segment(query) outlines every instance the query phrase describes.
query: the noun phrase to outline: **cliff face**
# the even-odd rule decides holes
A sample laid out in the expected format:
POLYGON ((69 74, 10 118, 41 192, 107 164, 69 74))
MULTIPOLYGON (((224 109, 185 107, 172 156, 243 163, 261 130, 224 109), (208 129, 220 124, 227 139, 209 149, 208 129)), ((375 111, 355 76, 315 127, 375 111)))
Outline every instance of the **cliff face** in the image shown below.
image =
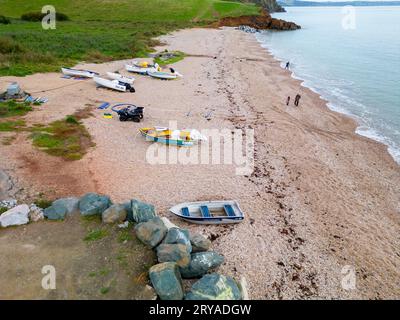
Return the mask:
POLYGON ((258 16, 248 16, 230 17, 224 18, 218 21, 214 26, 218 27, 227 26, 232 27, 236 27, 241 25, 245 25, 257 29, 288 30, 293 30, 300 29, 300 26, 292 22, 288 22, 280 19, 272 18, 270 14, 265 10, 258 16))
POLYGON ((255 3, 259 5, 266 10, 271 13, 276 12, 285 12, 285 9, 281 6, 278 4, 276 0, 244 0, 244 2, 248 2, 255 3))

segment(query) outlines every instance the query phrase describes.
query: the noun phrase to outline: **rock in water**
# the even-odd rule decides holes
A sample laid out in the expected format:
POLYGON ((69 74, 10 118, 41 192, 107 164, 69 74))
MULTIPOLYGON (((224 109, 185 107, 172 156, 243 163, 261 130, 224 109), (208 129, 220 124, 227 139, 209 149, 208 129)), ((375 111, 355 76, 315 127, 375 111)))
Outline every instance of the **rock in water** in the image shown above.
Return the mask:
POLYGON ((188 253, 192 253, 192 247, 191 245, 189 231, 185 229, 182 229, 175 227, 169 229, 167 234, 163 242, 163 243, 168 244, 184 244, 187 248, 188 253))
POLYGON ((100 215, 112 204, 110 198, 107 196, 99 195, 95 193, 88 193, 82 197, 79 202, 79 209, 81 213, 81 215, 86 216, 96 215, 100 215))
POLYGON ((167 229, 162 221, 158 216, 146 222, 140 223, 135 226, 135 230, 137 238, 147 245, 153 248, 159 244, 164 238, 167 232, 167 229))
POLYGON ((165 243, 161 244, 157 247, 157 253, 158 261, 161 262, 176 262, 176 264, 180 267, 185 267, 189 265, 190 261, 190 254, 187 250, 187 249, 186 245, 182 244, 163 244, 165 243))
POLYGON ((181 278, 178 267, 175 263, 171 262, 165 262, 152 266, 149 271, 149 276, 152 284, 154 288, 161 300, 183 300, 183 291, 181 278))
POLYGON ((124 205, 118 204, 114 204, 116 205, 112 205, 102 213, 102 219, 103 223, 113 223, 120 222, 118 223, 125 221, 125 220, 127 216, 127 212, 124 205))
POLYGON ((206 251, 210 248, 211 244, 211 241, 202 235, 200 234, 196 234, 192 236, 191 235, 190 239, 192 246, 192 251, 193 253, 197 252, 201 252, 206 251))
POLYGON ((29 222, 29 206, 25 204, 21 205, 19 205, 7 211, 0 215, 0 225, 1 227, 5 227, 17 225, 21 225, 25 224, 29 222))
POLYGON ((186 295, 185 299, 188 300, 240 300, 242 299, 240 290, 235 280, 230 277, 221 275, 216 273, 212 273, 204 276, 193 285, 190 292, 186 295))
POLYGON ((197 253, 192 253, 191 258, 190 264, 186 267, 180 267, 180 271, 183 278, 192 278, 199 277, 204 275, 211 269, 213 269, 221 265, 224 261, 224 257, 214 252, 201 252, 197 253))
POLYGON ((130 221, 134 221, 138 223, 145 222, 155 217, 156 217, 155 209, 153 205, 149 204, 133 199, 130 203, 131 211, 130 209, 128 218, 130 221))

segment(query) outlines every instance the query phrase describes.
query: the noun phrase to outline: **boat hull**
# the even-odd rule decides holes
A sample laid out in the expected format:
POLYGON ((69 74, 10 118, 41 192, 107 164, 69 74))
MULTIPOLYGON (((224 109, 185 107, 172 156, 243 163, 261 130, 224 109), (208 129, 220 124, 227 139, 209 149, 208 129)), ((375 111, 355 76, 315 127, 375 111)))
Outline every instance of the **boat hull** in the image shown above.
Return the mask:
POLYGON ((157 70, 153 67, 140 67, 132 65, 125 65, 126 70, 129 72, 137 73, 143 75, 147 75, 148 72, 156 71, 157 70))
POLYGON ((107 76, 111 79, 113 80, 117 80, 121 82, 127 83, 131 85, 134 83, 134 78, 124 76, 117 73, 107 72, 107 76))
POLYGON ((177 78, 177 76, 178 75, 169 73, 156 71, 154 72, 148 71, 147 74, 152 77, 165 80, 173 80, 177 78))
POLYGON ((94 77, 93 79, 97 85, 104 87, 122 92, 126 92, 126 87, 122 85, 121 86, 117 80, 110 81, 112 80, 110 80, 98 77, 94 77))
POLYGON ((76 77, 92 78, 97 75, 98 75, 97 73, 90 71, 74 69, 66 68, 61 68, 61 70, 64 75, 76 77))

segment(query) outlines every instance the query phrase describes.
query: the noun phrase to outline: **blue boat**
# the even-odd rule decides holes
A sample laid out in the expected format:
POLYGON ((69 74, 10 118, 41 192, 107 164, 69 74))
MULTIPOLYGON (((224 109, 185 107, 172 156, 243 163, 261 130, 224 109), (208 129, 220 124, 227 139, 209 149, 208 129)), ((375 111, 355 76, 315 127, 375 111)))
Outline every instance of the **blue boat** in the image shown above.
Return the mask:
POLYGON ((170 211, 177 216, 189 222, 199 224, 229 224, 241 222, 244 218, 244 214, 240 208, 238 202, 233 200, 222 200, 220 201, 203 201, 182 203, 170 208, 170 211))

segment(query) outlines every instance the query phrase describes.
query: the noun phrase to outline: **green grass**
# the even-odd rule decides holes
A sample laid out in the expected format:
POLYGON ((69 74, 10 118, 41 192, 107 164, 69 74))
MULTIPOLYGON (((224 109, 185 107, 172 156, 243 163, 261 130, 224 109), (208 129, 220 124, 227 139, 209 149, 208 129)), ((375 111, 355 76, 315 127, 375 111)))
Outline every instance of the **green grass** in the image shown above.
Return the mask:
POLYGON ((33 110, 30 104, 25 102, 21 103, 16 102, 12 100, 5 102, 0 102, 0 118, 12 117, 15 116, 22 116, 33 110))
POLYGON ((173 53, 174 55, 172 58, 163 60, 158 57, 153 60, 161 66, 172 64, 184 59, 185 57, 185 53, 178 51, 174 51, 169 53, 173 53))
POLYGON ((108 231, 104 229, 94 229, 96 230, 92 230, 85 236, 84 241, 89 242, 96 241, 102 239, 107 236, 108 236, 108 231))
POLYGON ((38 200, 37 198, 34 202, 35 205, 40 208, 45 209, 51 206, 53 201, 47 199, 39 198, 38 200))
POLYGON ((9 210, 8 208, 4 207, 0 207, 0 215, 9 210))
POLYGON ((84 125, 78 120, 82 119, 72 115, 60 120, 51 123, 47 126, 36 126, 31 129, 32 132, 31 137, 33 141, 33 145, 39 148, 50 155, 62 157, 66 160, 78 160, 82 158, 90 147, 95 146, 91 140, 91 137, 84 125))
POLYGON ((25 126, 25 121, 21 120, 16 120, 14 121, 4 121, 0 122, 0 132, 7 132, 14 131, 18 131, 24 128, 25 126))
POLYGON ((230 1, 206 0, 101 0, 34 0, 30 1, 22 0, 0 0, 1 14, 11 18, 11 24, 0 24, 0 75, 16 75, 21 76, 37 72, 58 71, 62 65, 70 66, 80 61, 100 62, 112 59, 120 59, 146 55, 156 43, 152 38, 177 29, 207 24, 221 17, 244 15, 255 15, 259 14, 259 8, 252 4, 246 4, 230 1), (69 17, 70 21, 57 22, 57 28, 53 30, 43 30, 40 22, 29 22, 18 20, 23 13, 39 11, 43 5, 54 5, 57 11, 65 14, 69 17))
POLYGON ((110 287, 103 287, 100 289, 100 293, 102 294, 106 294, 110 291, 110 287))
POLYGON ((117 238, 119 243, 122 243, 126 241, 130 241, 133 240, 133 231, 131 229, 133 228, 129 228, 125 229, 122 229, 119 233, 117 238))

